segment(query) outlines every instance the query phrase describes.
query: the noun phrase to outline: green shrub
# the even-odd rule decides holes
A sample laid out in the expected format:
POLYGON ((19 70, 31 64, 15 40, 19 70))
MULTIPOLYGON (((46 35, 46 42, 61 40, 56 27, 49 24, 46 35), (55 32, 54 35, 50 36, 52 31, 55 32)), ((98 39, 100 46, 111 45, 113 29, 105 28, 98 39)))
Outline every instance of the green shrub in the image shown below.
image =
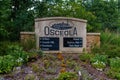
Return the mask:
POLYGON ((21 44, 24 50, 28 51, 32 49, 35 49, 36 47, 36 43, 34 39, 30 38, 28 39, 24 40, 26 41, 21 42, 21 44))
POLYGON ((15 65, 19 65, 18 66, 22 64, 23 63, 27 62, 29 57, 25 51, 23 51, 22 47, 21 47, 17 45, 10 45, 9 48, 9 54, 15 57, 17 64, 15 65))
POLYGON ((95 55, 88 53, 84 53, 79 56, 80 60, 84 61, 88 61, 95 55))
POLYGON ((44 53, 43 52, 42 50, 38 50, 36 51, 40 57, 42 57, 44 53))
POLYGON ((0 56, 0 73, 7 73, 11 71, 12 71, 13 67, 18 66, 20 66, 24 63, 28 61, 28 57, 29 57, 25 51, 23 51, 22 47, 21 47, 17 45, 8 45, 6 51, 7 49, 6 55, 0 56))
POLYGON ((71 60, 69 61, 66 62, 66 63, 68 67, 72 69, 76 67, 77 65, 77 63, 75 61, 71 60))
POLYGON ((119 48, 120 44, 120 34, 119 33, 115 33, 107 31, 108 32, 102 32, 101 35, 101 46, 99 47, 95 47, 92 49, 92 53, 95 53, 96 55, 96 53, 108 55, 108 57, 112 58, 119 57, 120 57, 119 51, 120 53, 120 46, 119 48))
POLYGON ((7 55, 8 49, 8 45, 11 43, 7 41, 3 41, 5 42, 0 42, 0 56, 2 56, 7 55))
POLYGON ((34 72, 39 72, 39 68, 40 69, 39 65, 34 63, 35 64, 31 64, 31 67, 34 72))
POLYGON ((97 62, 92 63, 92 66, 100 70, 104 69, 106 66, 106 64, 105 63, 100 61, 95 61, 97 62))
POLYGON ((109 69, 106 74, 107 74, 108 77, 113 78, 119 80, 120 80, 120 72, 117 72, 111 69, 109 69))
POLYGON ((13 68, 15 63, 14 61, 14 57, 10 55, 4 55, 6 56, 1 56, 0 59, 0 73, 7 73, 11 71, 12 71, 13 68))
POLYGON ((104 55, 96 54, 93 58, 92 57, 90 61, 92 65, 92 66, 98 69, 103 69, 107 66, 105 65, 109 62, 107 60, 108 56, 104 55))
POLYGON ((0 42, 0 73, 7 73, 11 71, 12 71, 12 69, 16 66, 20 66, 27 62, 29 57, 28 53, 24 51, 23 50, 23 49, 19 44, 15 42, 13 43, 14 42, 5 41, 4 42, 0 42))
POLYGON ((33 61, 37 60, 38 57, 42 57, 43 56, 43 52, 41 50, 37 50, 33 49, 34 50, 30 50, 29 53, 26 54, 29 56, 29 61, 33 61))
POLYGON ((93 63, 97 61, 103 62, 107 64, 108 62, 108 57, 109 56, 105 55, 96 54, 93 58, 92 57, 90 61, 93 63))
POLYGON ((116 57, 118 58, 111 58, 110 61, 110 67, 113 71, 120 72, 120 58, 116 57))
POLYGON ((56 80, 78 80, 77 75, 75 73, 69 72, 64 72, 63 74, 62 72, 56 80))

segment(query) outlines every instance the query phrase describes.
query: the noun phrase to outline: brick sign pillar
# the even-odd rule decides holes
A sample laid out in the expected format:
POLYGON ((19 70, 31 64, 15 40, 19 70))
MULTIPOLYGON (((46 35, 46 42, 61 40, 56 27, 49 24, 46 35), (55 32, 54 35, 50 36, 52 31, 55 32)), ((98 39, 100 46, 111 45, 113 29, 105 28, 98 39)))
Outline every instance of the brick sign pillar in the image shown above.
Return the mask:
POLYGON ((82 49, 86 49, 86 23, 87 21, 85 20, 73 18, 59 17, 53 17, 49 18, 41 18, 35 19, 35 32, 36 38, 37 44, 36 42, 37 48, 38 48, 47 53, 54 53, 58 52, 71 53, 80 53, 84 50, 82 49))

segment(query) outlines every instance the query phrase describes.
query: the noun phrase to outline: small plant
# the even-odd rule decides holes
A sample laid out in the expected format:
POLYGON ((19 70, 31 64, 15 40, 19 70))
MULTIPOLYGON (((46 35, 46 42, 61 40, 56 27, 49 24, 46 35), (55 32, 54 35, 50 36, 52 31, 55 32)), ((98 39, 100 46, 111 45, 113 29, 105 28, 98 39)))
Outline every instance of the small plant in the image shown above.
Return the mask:
POLYGON ((74 61, 66 61, 67 66, 72 69, 76 66, 76 62, 74 61))
POLYGON ((46 73, 49 74, 56 74, 56 69, 54 68, 50 68, 50 66, 47 70, 46 68, 46 73))
POLYGON ((35 44, 36 46, 35 41, 35 40, 31 38, 29 38, 27 39, 22 42, 21 43, 22 46, 24 50, 28 51, 32 49, 35 49, 35 44))
POLYGON ((107 55, 103 55, 97 54, 92 58, 90 59, 91 63, 96 63, 94 62, 98 61, 102 62, 106 64, 108 63, 108 56, 107 55))
POLYGON ((110 68, 115 71, 118 72, 120 72, 120 58, 116 57, 118 58, 111 58, 110 61, 110 68))
POLYGON ((117 72, 111 69, 109 69, 106 73, 108 77, 120 80, 120 72, 117 71, 117 72))
POLYGON ((25 80, 35 80, 35 78, 36 78, 34 74, 27 74, 24 79, 25 80))
POLYGON ((74 73, 70 72, 63 72, 65 73, 60 73, 57 79, 54 80, 78 80, 78 76, 74 73))
POLYGON ((36 61, 38 57, 38 54, 35 52, 30 52, 26 54, 29 56, 28 61, 36 61))
POLYGON ((41 73, 41 72, 46 70, 45 69, 44 67, 40 67, 38 72, 41 73))
POLYGON ((51 62, 47 60, 42 61, 44 62, 44 66, 46 70, 51 64, 51 62))
POLYGON ((81 54, 79 58, 81 58, 79 59, 85 62, 87 62, 95 55, 88 53, 85 53, 81 54))
POLYGON ((93 67, 94 67, 101 71, 106 67, 107 61, 107 56, 105 55, 101 55, 97 54, 92 58, 90 59, 92 60, 90 60, 93 67))
POLYGON ((96 69, 102 71, 106 66, 106 64, 105 63, 100 61, 95 61, 97 62, 92 63, 92 66, 96 68, 98 68, 96 69))
POLYGON ((16 66, 21 66, 23 62, 24 63, 27 62, 29 57, 27 54, 27 52, 23 51, 23 48, 17 45, 10 45, 9 48, 9 53, 12 57, 13 55, 16 60, 16 66))
POLYGON ((42 57, 44 53, 43 52, 42 50, 36 50, 36 54, 37 52, 39 56, 42 57))
POLYGON ((38 72, 40 68, 39 68, 38 64, 31 64, 32 69, 34 72, 38 72))

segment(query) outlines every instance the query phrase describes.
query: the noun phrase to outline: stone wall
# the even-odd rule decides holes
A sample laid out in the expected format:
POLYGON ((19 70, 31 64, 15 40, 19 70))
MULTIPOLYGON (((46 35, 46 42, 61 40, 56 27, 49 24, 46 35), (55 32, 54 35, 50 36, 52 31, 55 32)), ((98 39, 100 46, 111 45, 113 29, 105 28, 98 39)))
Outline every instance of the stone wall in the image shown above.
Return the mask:
POLYGON ((35 28, 36 42, 36 46, 37 48, 41 48, 41 50, 42 50, 46 53, 56 53, 60 52, 65 53, 76 53, 80 52, 79 53, 83 52, 83 51, 86 47, 86 30, 87 20, 79 19, 75 18, 61 17, 48 17, 46 18, 39 18, 35 19, 35 28))
POLYGON ((86 39, 87 37, 86 41, 87 39, 87 46, 86 47, 88 48, 86 49, 89 53, 93 47, 98 46, 99 48, 100 44, 100 33, 87 33, 86 39))
MULTIPOLYGON (((91 51, 91 47, 92 48, 95 46, 100 46, 100 33, 87 33, 86 39, 87 37, 86 41, 87 39, 87 46, 86 44, 87 48, 86 50, 89 52, 91 51)), ((35 40, 35 32, 20 32, 20 37, 21 43, 23 43, 30 39, 31 41, 31 39, 34 40, 35 40)))
POLYGON ((20 32, 20 39, 21 43, 25 43, 26 41, 31 40, 35 41, 35 32, 20 32))

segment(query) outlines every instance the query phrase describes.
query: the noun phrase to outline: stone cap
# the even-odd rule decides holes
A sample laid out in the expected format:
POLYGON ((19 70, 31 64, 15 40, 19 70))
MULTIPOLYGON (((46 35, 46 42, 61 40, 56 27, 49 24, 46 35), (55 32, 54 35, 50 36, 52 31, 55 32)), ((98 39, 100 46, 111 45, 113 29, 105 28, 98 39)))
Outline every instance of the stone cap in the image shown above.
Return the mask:
POLYGON ((87 33, 87 35, 93 35, 96 36, 101 34, 99 33, 87 33))
POLYGON ((20 32, 20 34, 35 34, 35 32, 20 32))
POLYGON ((44 18, 39 18, 35 19, 35 22, 41 21, 52 20, 70 20, 82 22, 87 23, 87 20, 75 18, 65 17, 48 17, 44 18))

